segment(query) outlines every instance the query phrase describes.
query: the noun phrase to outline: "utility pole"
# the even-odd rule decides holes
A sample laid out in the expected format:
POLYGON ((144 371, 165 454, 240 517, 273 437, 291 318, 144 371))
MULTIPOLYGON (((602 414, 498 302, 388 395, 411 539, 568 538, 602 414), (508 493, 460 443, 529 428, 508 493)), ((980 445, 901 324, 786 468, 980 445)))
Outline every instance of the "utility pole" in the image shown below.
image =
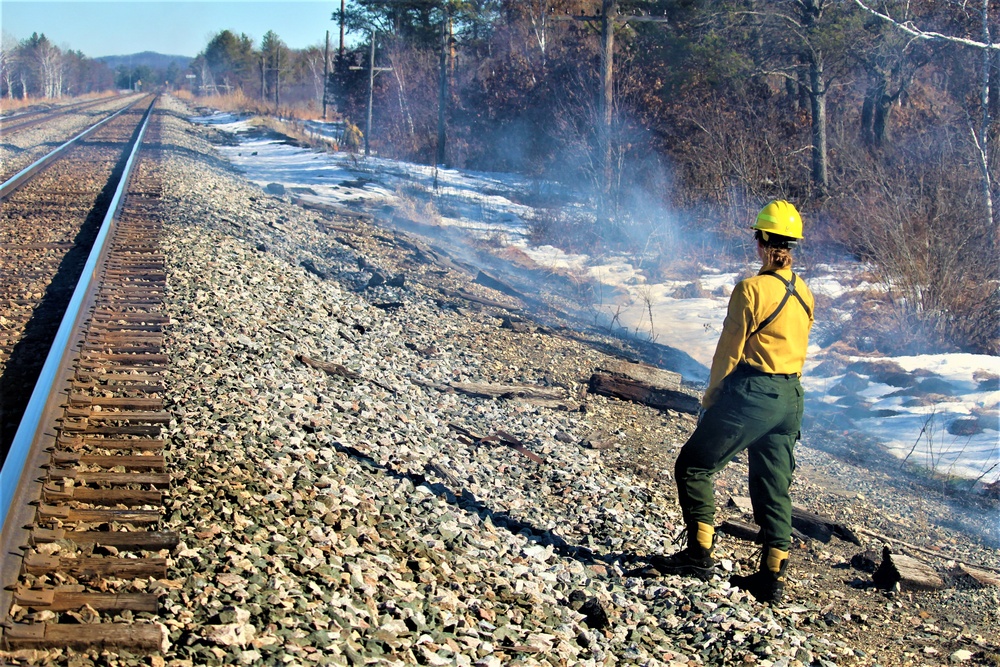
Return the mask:
POLYGON ((341 0, 341 7, 339 17, 340 36, 339 47, 339 54, 342 59, 345 54, 345 20, 346 0, 341 0))
POLYGON ((597 133, 600 146, 599 153, 601 168, 601 200, 599 204, 599 221, 609 221, 611 217, 611 202, 613 175, 612 131, 614 100, 614 66, 613 61, 614 39, 614 31, 617 25, 632 22, 648 22, 665 23, 669 21, 666 17, 632 14, 618 14, 619 0, 602 0, 602 7, 599 16, 577 15, 553 16, 552 20, 558 21, 569 20, 589 22, 600 21, 602 50, 601 55, 601 89, 599 105, 600 126, 597 133))
MULTIPOLYGON (((369 59, 368 73, 369 71, 368 90, 368 101, 365 133, 364 137, 366 157, 370 155, 370 137, 372 124, 373 92, 374 77, 376 72, 391 71, 392 67, 382 67, 376 68, 374 64, 375 46, 375 33, 372 29, 370 40, 369 59)), ((359 70, 363 68, 356 66, 351 66, 350 70, 359 70)))
POLYGON ((444 16, 442 21, 441 34, 440 73, 439 98, 438 134, 436 160, 435 165, 445 164, 446 148, 446 109, 448 89, 448 74, 449 36, 451 19, 447 4, 443 5, 444 16))
POLYGON ((323 113, 322 117, 324 121, 327 119, 327 94, 329 74, 329 56, 330 40, 329 29, 326 32, 324 56, 323 85, 322 102, 323 113))
MULTIPOLYGON (((438 130, 436 157, 435 165, 444 163, 446 154, 446 111, 448 91, 448 72, 450 39, 452 28, 452 20, 450 6, 451 0, 425 0, 431 8, 439 8, 442 12, 440 68, 438 130)), ((410 0, 383 0, 384 4, 391 4, 407 2, 410 0)), ((340 17, 342 27, 344 18, 344 4, 346 0, 342 0, 340 17)), ((360 69, 353 66, 351 69, 360 69)))

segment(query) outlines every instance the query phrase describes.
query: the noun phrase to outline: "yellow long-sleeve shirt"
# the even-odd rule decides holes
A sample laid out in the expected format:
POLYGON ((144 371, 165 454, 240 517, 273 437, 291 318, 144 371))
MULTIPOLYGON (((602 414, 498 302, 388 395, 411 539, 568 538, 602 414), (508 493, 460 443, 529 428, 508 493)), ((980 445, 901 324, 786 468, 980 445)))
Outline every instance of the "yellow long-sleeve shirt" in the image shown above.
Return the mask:
MULTIPOLYGON (((751 338, 747 338, 761 323, 775 311, 787 291, 785 284, 774 276, 761 274, 773 268, 764 267, 758 275, 746 279, 737 284, 731 296, 726 317, 713 359, 709 381, 702 403, 706 409, 716 401, 723 381, 741 362, 766 373, 800 374, 805 360, 809 334, 813 321, 814 297, 804 281, 796 277, 795 290, 808 307, 808 313, 794 296, 790 297, 776 318, 751 338)), ((791 280, 792 272, 789 268, 774 271, 787 280, 791 280)))

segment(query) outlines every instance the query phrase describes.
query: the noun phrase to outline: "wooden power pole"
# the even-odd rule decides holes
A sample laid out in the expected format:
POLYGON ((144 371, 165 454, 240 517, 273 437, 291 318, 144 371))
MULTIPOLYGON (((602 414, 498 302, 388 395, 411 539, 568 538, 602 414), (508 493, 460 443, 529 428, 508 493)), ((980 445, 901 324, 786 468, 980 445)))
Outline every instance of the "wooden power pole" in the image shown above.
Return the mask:
MULTIPOLYGON (((366 122, 366 127, 364 136, 365 150, 365 156, 370 156, 370 137, 372 124, 373 92, 374 77, 377 72, 387 71, 391 71, 392 67, 382 67, 376 68, 374 64, 375 46, 375 32, 372 30, 370 40, 368 75, 368 98, 366 122)), ((359 70, 363 68, 356 66, 351 66, 350 70, 359 70)))
POLYGON ((345 54, 345 20, 346 0, 341 0, 341 7, 339 17, 340 38, 339 45, 339 54, 342 59, 345 54))
POLYGON ((618 14, 619 0, 602 0, 602 7, 599 16, 580 15, 552 16, 553 20, 569 20, 591 22, 600 21, 602 50, 601 55, 601 88, 599 106, 600 125, 597 129, 601 170, 601 200, 599 204, 599 221, 608 222, 611 217, 611 201, 613 177, 613 161, 612 136, 614 97, 614 63, 613 59, 614 43, 614 32, 617 25, 632 22, 651 22, 666 23, 668 18, 633 14, 618 14))
POLYGON ((326 34, 324 54, 323 86, 322 101, 322 117, 324 121, 327 119, 328 87, 329 87, 329 61, 330 37, 329 30, 327 30, 326 34))
POLYGON ((446 111, 448 88, 448 66, 450 27, 451 19, 446 2, 443 6, 444 16, 442 21, 441 34, 440 72, 439 93, 438 135, 435 165, 441 165, 445 163, 446 153, 446 111))

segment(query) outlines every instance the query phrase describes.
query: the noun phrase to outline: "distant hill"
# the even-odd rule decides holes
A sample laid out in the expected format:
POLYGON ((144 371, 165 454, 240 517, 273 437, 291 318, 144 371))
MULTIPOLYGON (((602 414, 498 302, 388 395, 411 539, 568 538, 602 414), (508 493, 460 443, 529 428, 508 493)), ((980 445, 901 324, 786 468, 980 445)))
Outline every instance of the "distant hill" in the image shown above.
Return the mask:
POLYGON ((193 58, 188 56, 168 55, 148 51, 135 54, 98 57, 96 60, 106 63, 113 70, 120 66, 133 67, 145 65, 155 70, 165 70, 173 61, 182 69, 186 68, 193 58))

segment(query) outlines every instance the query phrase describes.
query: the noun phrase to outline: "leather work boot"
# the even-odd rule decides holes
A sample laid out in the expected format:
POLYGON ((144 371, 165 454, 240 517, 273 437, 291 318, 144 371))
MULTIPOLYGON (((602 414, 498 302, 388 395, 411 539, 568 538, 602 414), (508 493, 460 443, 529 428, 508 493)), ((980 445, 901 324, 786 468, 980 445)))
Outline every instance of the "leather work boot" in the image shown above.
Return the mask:
POLYGON ((785 582, 788 559, 788 552, 771 547, 763 553, 758 571, 750 575, 736 575, 730 578, 730 584, 748 592, 757 600, 762 603, 778 604, 782 600, 785 582))
POLYGON ((672 574, 694 576, 704 580, 709 580, 716 571, 716 562, 713 556, 713 551, 715 538, 714 527, 707 524, 699 523, 688 529, 688 536, 689 544, 686 548, 669 556, 657 555, 651 556, 648 563, 661 574, 672 574))

